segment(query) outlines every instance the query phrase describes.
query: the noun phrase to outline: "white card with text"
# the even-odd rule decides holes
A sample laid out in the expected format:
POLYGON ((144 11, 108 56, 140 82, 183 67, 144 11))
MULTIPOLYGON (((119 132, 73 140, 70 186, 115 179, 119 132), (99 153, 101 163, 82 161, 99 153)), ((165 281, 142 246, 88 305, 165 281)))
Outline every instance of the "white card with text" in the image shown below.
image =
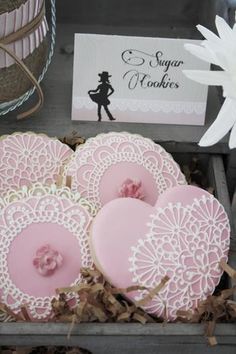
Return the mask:
POLYGON ((172 124, 204 125, 208 87, 194 82, 185 77, 182 69, 209 70, 210 65, 193 56, 185 50, 184 43, 199 43, 195 40, 137 37, 109 35, 81 34, 75 34, 73 85, 72 112, 72 120, 103 121, 172 124))

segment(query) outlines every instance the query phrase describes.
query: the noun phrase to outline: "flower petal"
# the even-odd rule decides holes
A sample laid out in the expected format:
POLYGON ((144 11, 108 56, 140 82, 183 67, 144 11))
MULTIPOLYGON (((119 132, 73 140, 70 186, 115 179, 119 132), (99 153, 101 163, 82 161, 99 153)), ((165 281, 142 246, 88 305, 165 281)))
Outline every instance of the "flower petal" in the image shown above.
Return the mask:
POLYGON ((220 37, 224 40, 226 41, 230 41, 233 40, 233 35, 232 30, 231 28, 223 18, 217 15, 215 21, 216 27, 220 37))
POLYGON ((236 40, 236 35, 235 38, 231 41, 220 40, 220 45, 213 42, 207 41, 203 41, 203 45, 212 55, 219 64, 218 65, 222 67, 224 70, 228 70, 234 72, 235 70, 235 64, 236 48, 235 44, 236 40))
POLYGON ((236 83, 231 80, 227 80, 229 81, 226 81, 223 87, 223 96, 226 97, 234 99, 236 99, 236 83))
POLYGON ((212 71, 194 70, 183 70, 183 73, 190 79, 203 84, 210 85, 223 86, 228 80, 227 74, 223 71, 212 71))
POLYGON ((214 122, 206 132, 201 139, 199 143, 200 146, 211 146, 215 144, 225 136, 233 126, 235 124, 236 120, 236 101, 231 99, 232 98, 226 98, 224 103, 215 121, 214 122))
POLYGON ((189 70, 183 70, 183 73, 190 79, 202 84, 210 85, 223 86, 223 95, 224 97, 228 97, 234 99, 236 99, 236 82, 232 80, 231 75, 224 71, 211 71, 189 70))
POLYGON ((205 48, 201 46, 196 45, 189 43, 185 43, 187 44, 184 44, 185 49, 189 51, 192 54, 204 61, 218 65, 220 65, 219 64, 209 51, 205 48))
POLYGON ((236 33, 236 22, 233 27, 233 32, 235 36, 236 33))
MULTIPOLYGON (((228 65, 227 57, 228 56, 230 51, 231 51, 231 48, 228 48, 225 43, 221 41, 222 42, 221 45, 215 44, 214 42, 206 41, 203 45, 208 52, 210 57, 211 54, 212 59, 212 63, 217 65, 221 67, 225 70, 228 70, 229 66, 228 65), (227 55, 226 55, 225 53, 227 53, 227 55)), ((231 46, 232 48, 232 43, 231 46)))
POLYGON ((205 27, 201 25, 197 25, 197 28, 200 33, 209 41, 210 41, 214 42, 219 43, 220 40, 218 36, 214 33, 205 27))

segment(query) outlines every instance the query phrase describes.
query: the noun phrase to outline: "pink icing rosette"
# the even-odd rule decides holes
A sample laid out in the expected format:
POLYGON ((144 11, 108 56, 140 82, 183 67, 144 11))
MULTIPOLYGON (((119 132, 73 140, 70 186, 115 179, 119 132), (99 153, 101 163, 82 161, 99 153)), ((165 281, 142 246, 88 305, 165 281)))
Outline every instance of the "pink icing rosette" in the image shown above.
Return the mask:
POLYGON ((124 181, 124 182, 119 190, 119 197, 128 198, 126 197, 134 198, 138 199, 143 200, 145 196, 143 192, 142 183, 140 180, 135 180, 128 178, 124 181))
POLYGON ((57 269, 62 266, 63 262, 63 258, 61 254, 57 251, 53 249, 50 245, 47 244, 38 249, 36 253, 36 256, 33 261, 33 264, 37 270, 39 274, 43 276, 47 276, 52 275, 55 271, 57 269))

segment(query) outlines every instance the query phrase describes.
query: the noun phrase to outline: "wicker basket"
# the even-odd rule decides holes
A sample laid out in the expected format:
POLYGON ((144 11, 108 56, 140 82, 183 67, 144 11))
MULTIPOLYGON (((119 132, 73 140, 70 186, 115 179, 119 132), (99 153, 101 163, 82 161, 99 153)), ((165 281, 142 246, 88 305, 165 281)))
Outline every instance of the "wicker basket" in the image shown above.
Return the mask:
MULTIPOLYGON (((8 43, 7 46, 25 65, 29 70, 37 81, 41 81, 42 78, 50 62, 53 50, 54 40, 49 49, 48 40, 46 19, 43 15, 42 19, 33 30, 25 36, 23 36, 15 41, 8 43)), ((0 50, 0 116, 19 106, 34 92, 34 86, 20 66, 1 49, 0 50)), ((1 21, 1 16, 5 16, 4 19, 14 15, 14 19, 20 14, 21 22, 25 15, 25 11, 32 11, 32 10, 26 10, 26 7, 32 9, 32 3, 33 5, 33 16, 31 13, 32 20, 39 16, 40 11, 44 6, 44 1, 42 0, 38 2, 35 0, 15 0, 11 1, 5 0, 0 0, 0 33, 6 33, 6 28, 4 29, 4 25, 6 26, 7 21, 1 21), (41 4, 41 7, 36 8, 36 4, 41 4)), ((4 37, 0 38, 0 44, 4 39, 4 37)), ((21 28, 29 24, 25 23, 21 28)), ((9 34, 9 27, 7 32, 9 34)))
POLYGON ((7 12, 9 12, 13 11, 13 10, 18 8, 23 4, 27 2, 27 0, 10 0, 12 1, 6 0, 1 0, 0 5, 0 14, 7 12))
MULTIPOLYGON (((19 97, 24 93, 30 89, 32 84, 29 80, 24 74, 20 68, 17 64, 13 64, 9 66, 0 69, 0 102, 4 102, 13 100, 19 97)), ((36 79, 38 78, 45 64, 47 56, 47 40, 46 37, 36 49, 22 60, 29 69, 36 79)), ((7 12, 8 16, 13 11, 20 8, 24 3, 27 3, 27 0, 20 0, 8 1, 4 0, 0 6, 0 15, 7 12)), ((4 26, 6 24, 2 23, 0 26, 4 26)))

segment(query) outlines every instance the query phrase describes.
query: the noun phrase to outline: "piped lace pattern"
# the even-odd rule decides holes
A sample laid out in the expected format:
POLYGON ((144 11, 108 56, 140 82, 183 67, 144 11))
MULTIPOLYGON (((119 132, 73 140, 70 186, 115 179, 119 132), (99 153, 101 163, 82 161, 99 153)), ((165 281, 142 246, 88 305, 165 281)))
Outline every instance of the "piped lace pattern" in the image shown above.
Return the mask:
POLYGON ((4 136, 0 139, 0 196, 9 190, 13 189, 17 190, 26 184, 28 186, 34 183, 39 182, 43 184, 50 184, 56 181, 58 175, 61 167, 68 161, 73 152, 67 145, 61 143, 59 140, 50 138, 44 135, 28 132, 26 133, 16 133, 12 135, 4 136))
MULTIPOLYGON (((19 313, 21 304, 26 304, 29 313, 31 317, 38 320, 47 319, 51 312, 51 296, 45 297, 35 297, 21 291, 14 283, 10 276, 8 269, 8 255, 10 251, 11 244, 23 229, 34 223, 52 223, 60 225, 72 233, 77 240, 79 244, 81 255, 82 267, 91 267, 93 263, 90 253, 88 241, 88 228, 96 211, 92 205, 80 197, 79 193, 72 193, 70 189, 66 187, 58 188, 54 185, 48 186, 44 186, 40 184, 36 184, 31 188, 24 187, 22 190, 8 192, 6 196, 0 200, 0 267, 1 301, 11 308, 14 312, 19 313)), ((80 274, 70 286, 80 283, 80 274)), ((75 295, 69 294, 69 299, 75 295)))
MULTIPOLYGON (((230 228, 228 219, 223 207, 214 197, 207 198, 204 196, 199 200, 195 199, 192 205, 184 207, 179 203, 175 204, 170 203, 163 209, 157 209, 154 214, 150 216, 149 228, 149 232, 143 239, 139 239, 137 244, 132 247, 131 251, 132 255, 129 260, 131 265, 130 271, 133 275, 133 283, 152 288, 159 284, 164 275, 168 275, 170 279, 166 286, 159 293, 144 309, 149 312, 161 317, 167 316, 167 320, 174 320, 177 316, 177 310, 192 310, 197 307, 200 300, 204 300, 206 297, 214 292, 215 288, 219 282, 223 272, 219 264, 221 259, 227 260, 230 238, 230 228)), ((144 291, 139 293, 136 299, 139 300, 147 293, 144 291)))
POLYGON ((156 144, 149 139, 143 137, 135 134, 123 133, 113 133, 101 134, 94 138, 88 139, 84 145, 78 147, 73 157, 66 167, 65 174, 72 176, 72 190, 80 192, 83 197, 87 199, 99 209, 102 205, 100 198, 100 183, 106 171, 113 165, 123 162, 135 163, 145 168, 154 178, 159 195, 169 188, 178 185, 183 185, 187 183, 183 174, 182 174, 178 165, 173 159, 171 155, 166 152, 161 146, 156 144))

